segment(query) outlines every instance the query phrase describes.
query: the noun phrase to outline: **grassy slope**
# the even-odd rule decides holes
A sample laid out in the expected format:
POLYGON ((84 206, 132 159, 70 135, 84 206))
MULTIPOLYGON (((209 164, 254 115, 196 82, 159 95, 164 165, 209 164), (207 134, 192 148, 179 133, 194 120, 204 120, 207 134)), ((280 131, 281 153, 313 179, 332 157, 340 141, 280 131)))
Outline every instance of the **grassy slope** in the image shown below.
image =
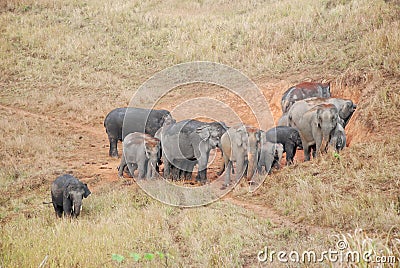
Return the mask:
MULTIPOLYGON (((82 217, 78 222, 55 221, 51 209, 39 205, 48 195, 49 182, 61 171, 71 167, 64 161, 76 153, 79 135, 65 132, 53 123, 1 110, 0 132, 1 240, 0 245, 1 267, 37 266, 47 254, 50 266, 112 266, 111 253, 118 253, 127 257, 131 251, 140 253, 162 251, 174 256, 167 264, 175 266, 240 266, 244 264, 256 264, 255 255, 266 244, 285 250, 326 249, 334 244, 329 235, 350 232, 359 226, 368 232, 348 238, 354 242, 366 241, 367 235, 376 239, 375 248, 381 246, 396 253, 397 247, 389 242, 399 237, 397 209, 399 163, 398 112, 400 106, 399 89, 400 53, 399 8, 396 2, 372 1, 201 1, 86 1, 76 0, 66 1, 8 1, 0 6, 0 103, 98 127, 109 109, 127 104, 134 90, 152 74, 173 64, 195 60, 216 61, 238 68, 256 81, 265 82, 272 78, 285 79, 292 83, 307 77, 318 80, 326 78, 334 81, 334 86, 357 92, 359 99, 359 110, 352 123, 351 134, 367 130, 372 133, 371 137, 362 136, 337 159, 329 155, 316 161, 287 168, 271 176, 256 195, 237 194, 238 198, 267 206, 298 223, 327 229, 307 235, 301 229, 281 225, 225 201, 197 209, 182 210, 162 205, 150 199, 141 192, 119 184, 105 186, 85 202, 82 217)), ((153 264, 160 266, 165 263, 156 259, 153 264)), ((124 264, 133 264, 132 258, 124 264)), ((152 264, 143 260, 143 266, 152 264)))

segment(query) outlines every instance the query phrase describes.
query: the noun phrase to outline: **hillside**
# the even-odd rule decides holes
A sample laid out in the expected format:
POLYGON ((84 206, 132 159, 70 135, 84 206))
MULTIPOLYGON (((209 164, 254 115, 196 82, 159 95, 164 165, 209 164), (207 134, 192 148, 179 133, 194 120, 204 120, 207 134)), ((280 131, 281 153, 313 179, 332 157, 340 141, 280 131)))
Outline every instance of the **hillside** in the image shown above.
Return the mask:
MULTIPOLYGON (((261 1, 198 1, 46 0, 9 0, 0 3, 0 233, 0 267, 7 267, 234 267, 258 267, 257 253, 263 249, 291 252, 338 250, 338 241, 345 243, 343 250, 365 252, 372 249, 373 256, 400 256, 400 191, 399 187, 400 107, 400 8, 398 1, 339 0, 261 1), (172 66, 193 61, 216 62, 232 68, 253 81, 265 98, 263 107, 268 107, 275 122, 281 115, 280 98, 290 86, 303 81, 331 81, 332 96, 352 99, 358 107, 346 129, 348 147, 337 156, 331 152, 310 162, 302 163, 302 151, 297 152, 295 164, 273 172, 256 192, 249 194, 244 182, 222 199, 205 206, 187 209, 168 206, 151 198, 130 178, 118 179, 116 168, 121 160, 108 157, 108 140, 103 125, 104 118, 113 108, 127 106, 139 87, 149 79, 172 66), (57 175, 71 173, 89 185, 92 195, 83 201, 83 211, 77 220, 57 220, 52 207, 41 203, 50 200, 50 185, 57 175)), ((215 103, 222 104, 247 124, 258 125, 258 118, 253 113, 257 108, 245 101, 254 99, 251 94, 236 94, 230 89, 217 84, 194 83, 171 89, 155 103, 155 107, 171 110, 178 120, 188 117, 222 119, 229 124, 234 121, 215 103)), ((210 178, 216 179, 217 157, 209 172, 210 178)), ((306 263, 299 267, 321 267, 319 263, 306 263)), ((354 265, 368 267, 365 259, 354 265)), ((345 260, 342 266, 351 266, 345 260)))

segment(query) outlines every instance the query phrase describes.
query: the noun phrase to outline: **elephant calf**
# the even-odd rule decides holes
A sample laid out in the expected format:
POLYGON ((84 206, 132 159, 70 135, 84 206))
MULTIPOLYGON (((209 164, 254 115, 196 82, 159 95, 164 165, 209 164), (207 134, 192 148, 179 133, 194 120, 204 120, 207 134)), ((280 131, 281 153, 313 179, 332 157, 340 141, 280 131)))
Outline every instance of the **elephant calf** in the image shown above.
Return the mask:
POLYGON ((287 165, 293 164, 293 160, 296 153, 297 148, 302 149, 302 141, 299 132, 295 128, 287 126, 278 126, 268 130, 262 138, 262 141, 268 141, 272 143, 278 143, 283 145, 283 152, 286 152, 286 161, 287 165))
POLYGON ((243 125, 239 125, 230 128, 221 136, 221 148, 224 160, 224 167, 218 174, 222 174, 226 168, 226 177, 221 189, 226 189, 231 183, 230 175, 233 169, 233 162, 236 162, 236 183, 240 180, 242 176, 246 176, 249 183, 252 183, 253 176, 257 167, 258 159, 258 154, 260 143, 260 130, 254 127, 243 125))
POLYGON ((68 174, 63 174, 65 175, 60 176, 52 183, 51 190, 51 195, 53 206, 55 210, 57 217, 61 218, 63 214, 68 217, 75 217, 79 216, 82 204, 82 199, 88 197, 91 193, 86 184, 83 183, 73 176, 68 174))
POLYGON ((273 143, 266 141, 265 136, 265 132, 262 132, 261 137, 260 153, 257 168, 259 173, 262 173, 262 167, 264 167, 266 173, 270 173, 271 168, 273 165, 276 161, 279 168, 283 152, 283 145, 279 143, 273 143))
POLYGON ((148 178, 152 178, 155 176, 156 170, 160 157, 160 143, 159 139, 155 138, 148 134, 135 132, 127 135, 123 141, 123 155, 121 159, 118 175, 122 178, 124 169, 129 164, 131 168, 130 170, 132 177, 135 170, 138 169, 139 173, 138 178, 142 180, 145 176, 148 178))

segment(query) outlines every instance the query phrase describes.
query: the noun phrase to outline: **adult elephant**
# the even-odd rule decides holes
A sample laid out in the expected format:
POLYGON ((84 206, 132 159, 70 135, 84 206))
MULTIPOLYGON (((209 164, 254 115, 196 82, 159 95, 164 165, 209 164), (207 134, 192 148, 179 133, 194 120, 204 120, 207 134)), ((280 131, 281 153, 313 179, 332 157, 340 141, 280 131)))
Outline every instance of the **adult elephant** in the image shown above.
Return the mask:
POLYGON ((226 177, 222 189, 225 189, 231 182, 230 176, 233 168, 232 166, 234 161, 236 164, 236 181, 240 180, 242 176, 246 176, 248 181, 251 182, 253 176, 256 170, 257 166, 260 141, 260 130, 251 126, 240 125, 229 128, 221 137, 221 148, 224 160, 224 165, 221 175, 226 168, 226 177))
POLYGON ((64 212, 64 216, 69 217, 78 217, 80 214, 82 203, 82 199, 88 197, 91 193, 86 184, 83 183, 73 176, 69 174, 65 174, 56 178, 51 187, 51 196, 54 209, 57 217, 62 217, 64 212))
POLYGON ((287 126, 278 126, 268 130, 262 138, 265 137, 266 141, 273 143, 283 144, 283 151, 286 152, 286 164, 288 165, 292 164, 296 153, 297 148, 302 149, 302 141, 299 132, 295 128, 287 126))
POLYGON ((302 142, 304 153, 305 161, 310 161, 310 156, 311 148, 315 145, 316 149, 315 158, 319 153, 326 152, 331 137, 338 124, 338 109, 332 104, 325 104, 325 103, 316 106, 307 111, 300 117, 293 117, 289 113, 289 124, 294 127, 298 129, 302 142))
POLYGON ((108 113, 104 121, 104 125, 110 143, 109 156, 114 157, 118 157, 117 142, 122 140, 129 134, 135 132, 145 133, 154 136, 157 131, 163 124, 166 118, 171 117, 170 111, 164 110, 157 110, 128 107, 126 108, 117 108, 108 113))
POLYGON ((159 133, 157 134, 161 139, 164 168, 164 177, 168 178, 170 175, 173 167, 183 171, 191 173, 195 164, 198 164, 198 173, 197 180, 201 183, 205 183, 207 180, 207 166, 210 150, 220 146, 220 138, 226 130, 225 124, 221 122, 206 123, 191 119, 187 119, 168 126, 159 133))
POLYGON ((296 102, 308 98, 315 97, 328 98, 331 96, 330 91, 330 83, 303 82, 294 86, 289 88, 283 95, 281 101, 281 105, 283 114, 287 113, 292 105, 296 102))
POLYGON ((355 112, 357 106, 353 101, 349 99, 333 98, 311 98, 303 101, 307 102, 307 103, 312 105, 316 105, 324 103, 329 103, 335 105, 338 110, 341 121, 340 122, 344 129, 345 128, 354 112, 355 112))

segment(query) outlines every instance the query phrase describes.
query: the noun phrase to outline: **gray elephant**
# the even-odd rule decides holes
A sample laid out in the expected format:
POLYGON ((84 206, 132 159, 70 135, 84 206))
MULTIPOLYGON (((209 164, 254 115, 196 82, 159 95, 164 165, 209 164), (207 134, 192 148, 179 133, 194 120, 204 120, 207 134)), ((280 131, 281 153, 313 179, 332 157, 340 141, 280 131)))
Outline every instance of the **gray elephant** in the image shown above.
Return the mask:
POLYGON ((330 83, 303 82, 294 86, 289 88, 283 95, 281 101, 282 110, 283 114, 287 113, 292 105, 296 102, 303 99, 314 97, 328 98, 331 96, 330 91, 330 83))
POLYGON ((333 133, 330 141, 330 145, 334 148, 337 153, 342 150, 346 147, 346 136, 345 131, 342 125, 338 123, 333 133))
POLYGON ((288 118, 288 114, 286 113, 284 114, 283 114, 280 118, 277 123, 277 126, 287 126, 289 125, 288 118))
POLYGON ((110 143, 109 156, 114 157, 118 157, 117 143, 125 138, 129 134, 135 132, 145 133, 154 136, 157 131, 163 124, 167 117, 171 117, 170 112, 166 110, 158 110, 146 109, 129 107, 127 108, 117 108, 111 111, 106 117, 104 121, 104 125, 110 143))
POLYGON ((233 169, 233 162, 236 162, 236 181, 240 180, 242 176, 246 176, 250 183, 257 167, 260 142, 260 130, 254 127, 243 125, 239 125, 230 128, 221 136, 221 148, 224 160, 224 166, 220 173, 222 174, 226 168, 226 174, 225 181, 221 189, 225 189, 231 182, 230 176, 233 169))
POLYGON ((67 217, 78 217, 80 214, 82 203, 82 199, 88 197, 91 193, 86 184, 83 183, 73 176, 68 174, 64 174, 56 178, 56 180, 52 183, 51 188, 51 193, 52 203, 57 217, 61 218, 63 215, 67 217))
POLYGON ((195 165, 198 164, 198 175, 196 180, 204 184, 207 180, 207 166, 210 150, 220 146, 220 138, 226 130, 225 124, 220 122, 207 123, 189 119, 175 123, 163 130, 158 134, 161 138, 162 150, 162 155, 164 166, 164 177, 169 178, 171 174, 171 169, 176 168, 186 173, 185 177, 189 177, 195 165))
MULTIPOLYGON (((265 139, 270 142, 282 144, 284 152, 286 152, 286 164, 288 165, 292 164, 296 153, 296 149, 302 149, 302 141, 299 132, 295 128, 287 126, 278 126, 268 130, 265 134, 265 139)), ((262 136, 262 141, 264 139, 262 136)))
POLYGON ((270 173, 271 168, 276 161, 278 168, 280 168, 280 162, 283 154, 284 148, 283 150, 283 145, 279 143, 274 143, 267 141, 265 132, 261 132, 261 136, 259 156, 258 162, 257 169, 259 173, 263 173, 262 171, 262 167, 264 167, 266 173, 270 173))
POLYGON ((304 113, 300 118, 296 117, 291 117, 291 114, 289 114, 289 124, 294 127, 298 129, 300 136, 302 140, 302 144, 304 151, 304 155, 305 161, 310 161, 310 155, 311 149, 315 144, 316 150, 314 156, 316 157, 319 153, 326 152, 331 137, 338 124, 338 111, 336 107, 332 104, 321 104, 312 108, 304 113))
POLYGON ((308 103, 308 104, 315 105, 321 104, 324 103, 329 103, 335 105, 338 110, 339 114, 340 120, 341 125, 345 128, 354 112, 355 112, 357 105, 353 103, 353 101, 349 99, 333 98, 311 98, 304 101, 308 103))
POLYGON ((138 169, 139 174, 138 175, 138 179, 149 178, 154 178, 156 174, 157 166, 159 162, 160 156, 160 141, 148 134, 135 132, 127 135, 123 141, 123 155, 118 169, 119 171, 118 173, 119 177, 123 177, 123 172, 126 166, 129 165, 132 178, 135 170, 138 169))

